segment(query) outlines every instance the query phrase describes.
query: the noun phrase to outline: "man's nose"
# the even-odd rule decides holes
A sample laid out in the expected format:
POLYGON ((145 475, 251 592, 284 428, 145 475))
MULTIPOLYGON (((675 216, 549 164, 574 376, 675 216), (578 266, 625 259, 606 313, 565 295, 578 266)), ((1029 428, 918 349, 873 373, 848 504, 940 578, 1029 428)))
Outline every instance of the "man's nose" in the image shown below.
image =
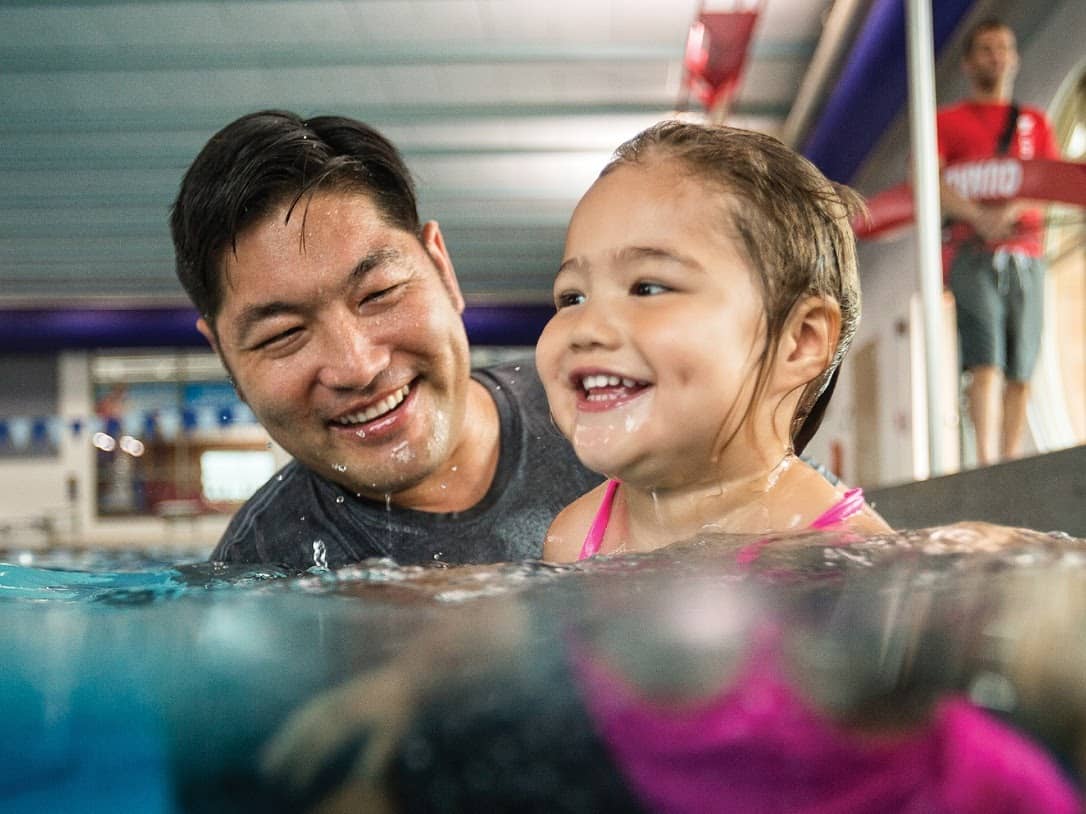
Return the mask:
POLYGON ((368 326, 355 315, 328 322, 324 327, 325 337, 321 343, 320 384, 332 389, 363 389, 371 384, 378 375, 389 366, 391 351, 388 344, 373 326, 368 326))

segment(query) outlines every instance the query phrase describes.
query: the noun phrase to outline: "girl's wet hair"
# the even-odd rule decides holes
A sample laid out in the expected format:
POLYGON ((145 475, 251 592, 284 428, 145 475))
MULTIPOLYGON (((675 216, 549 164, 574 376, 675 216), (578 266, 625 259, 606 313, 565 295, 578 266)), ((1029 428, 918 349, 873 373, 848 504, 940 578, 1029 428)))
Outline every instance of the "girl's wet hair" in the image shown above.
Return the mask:
POLYGON ((681 178, 694 180, 722 192, 721 224, 745 251, 762 295, 766 319, 766 343, 760 355, 758 378, 752 402, 766 386, 772 356, 791 310, 808 294, 831 298, 841 307, 841 329, 833 358, 822 374, 807 385, 791 423, 791 441, 800 448, 814 431, 804 425, 809 416, 816 424, 825 408, 827 388, 855 333, 860 313, 860 290, 851 217, 863 211, 863 200, 853 190, 830 181, 809 161, 770 135, 724 126, 665 121, 654 125, 620 146, 600 177, 624 165, 671 161, 678 166, 681 178))

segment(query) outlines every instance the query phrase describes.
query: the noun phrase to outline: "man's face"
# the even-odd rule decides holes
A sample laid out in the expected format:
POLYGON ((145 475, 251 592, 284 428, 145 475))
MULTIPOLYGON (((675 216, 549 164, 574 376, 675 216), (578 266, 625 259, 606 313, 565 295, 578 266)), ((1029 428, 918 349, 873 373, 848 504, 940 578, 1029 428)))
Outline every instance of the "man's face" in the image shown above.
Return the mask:
POLYGON ((201 320, 200 328, 217 349, 234 378, 239 392, 271 435, 287 451, 310 468, 360 494, 379 499, 415 485, 436 474, 451 457, 462 425, 469 377, 468 346, 462 322, 463 301, 437 223, 425 225, 421 238, 385 223, 380 212, 365 194, 329 191, 302 199, 287 218, 288 202, 238 236, 236 252, 227 250, 222 257, 223 296, 214 331, 201 320))
POLYGON ((1005 82, 1013 80, 1018 68, 1018 57, 1014 34, 1009 28, 1001 28, 988 29, 977 34, 970 50, 963 60, 963 68, 966 75, 975 88, 985 93, 993 93, 1005 82))

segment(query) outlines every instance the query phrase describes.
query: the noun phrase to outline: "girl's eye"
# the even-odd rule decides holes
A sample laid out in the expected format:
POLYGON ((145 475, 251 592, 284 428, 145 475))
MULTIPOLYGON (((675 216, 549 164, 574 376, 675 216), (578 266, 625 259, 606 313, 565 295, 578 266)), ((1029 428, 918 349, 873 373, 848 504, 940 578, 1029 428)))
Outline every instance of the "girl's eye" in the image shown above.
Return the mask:
POLYGON ((555 305, 558 310, 571 306, 578 305, 584 302, 586 296, 582 293, 577 291, 568 291, 558 294, 555 298, 555 305))
POLYGON ((660 283, 642 281, 634 284, 631 289, 631 293, 635 296, 642 297, 654 296, 671 291, 672 289, 660 283))

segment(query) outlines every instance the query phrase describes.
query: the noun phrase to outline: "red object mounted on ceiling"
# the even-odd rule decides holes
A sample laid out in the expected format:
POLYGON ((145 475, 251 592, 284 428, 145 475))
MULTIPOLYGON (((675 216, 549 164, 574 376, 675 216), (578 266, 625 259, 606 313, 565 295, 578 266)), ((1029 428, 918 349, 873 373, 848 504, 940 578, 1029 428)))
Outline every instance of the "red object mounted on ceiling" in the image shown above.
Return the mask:
POLYGON ((687 86, 708 111, 726 105, 738 87, 746 60, 753 31, 759 12, 757 7, 743 10, 729 11, 700 11, 689 30, 684 59, 687 86))

